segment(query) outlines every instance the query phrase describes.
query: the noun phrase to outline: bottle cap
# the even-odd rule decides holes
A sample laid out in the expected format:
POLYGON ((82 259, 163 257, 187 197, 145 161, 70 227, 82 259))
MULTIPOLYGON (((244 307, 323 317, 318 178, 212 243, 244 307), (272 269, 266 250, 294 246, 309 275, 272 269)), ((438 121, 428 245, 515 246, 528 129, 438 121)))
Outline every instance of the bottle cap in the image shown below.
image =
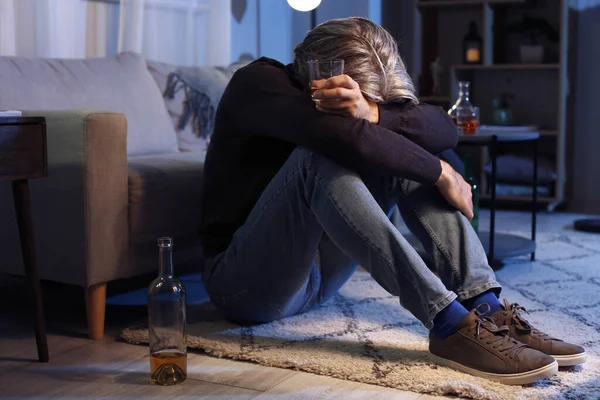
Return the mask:
POLYGON ((168 237, 160 237, 158 240, 158 246, 164 248, 169 248, 173 246, 173 242, 172 238, 168 237))

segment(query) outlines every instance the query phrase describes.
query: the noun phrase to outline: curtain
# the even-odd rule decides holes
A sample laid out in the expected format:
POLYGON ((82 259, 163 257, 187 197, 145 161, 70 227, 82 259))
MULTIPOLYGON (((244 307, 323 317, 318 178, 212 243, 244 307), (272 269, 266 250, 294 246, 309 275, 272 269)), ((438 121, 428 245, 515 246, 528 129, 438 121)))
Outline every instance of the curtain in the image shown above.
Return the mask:
POLYGON ((87 49, 87 39, 95 43, 95 32, 87 32, 88 21, 98 24, 102 21, 96 21, 97 7, 85 1, 77 0, 0 0, 0 55, 13 55, 35 57, 78 58, 101 55, 87 49))
POLYGON ((0 56, 11 56, 70 58, 101 57, 123 51, 138 52, 148 59, 180 65, 228 65, 231 61, 231 0, 122 0, 118 1, 70 0, 0 0, 0 56))
POLYGON ((0 55, 15 55, 15 45, 16 47, 15 38, 14 11, 13 1, 0 1, 0 55))
POLYGON ((231 61, 231 0, 120 0, 119 36, 118 50, 139 52, 149 59, 181 65, 228 65, 231 61))

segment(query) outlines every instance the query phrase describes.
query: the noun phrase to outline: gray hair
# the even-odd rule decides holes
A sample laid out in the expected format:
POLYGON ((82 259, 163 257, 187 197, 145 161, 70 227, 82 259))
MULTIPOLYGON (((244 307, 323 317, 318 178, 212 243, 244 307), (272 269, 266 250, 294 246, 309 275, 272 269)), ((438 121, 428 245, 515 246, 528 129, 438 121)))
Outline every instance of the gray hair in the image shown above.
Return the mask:
POLYGON ((377 103, 385 103, 407 101, 414 104, 418 103, 413 83, 399 54, 397 43, 390 33, 379 25, 367 19, 358 17, 329 20, 319 25, 309 32, 303 42, 299 43, 295 48, 294 70, 304 84, 308 86, 308 60, 325 60, 344 59, 344 73, 348 75, 358 83, 363 94, 367 99, 377 103))

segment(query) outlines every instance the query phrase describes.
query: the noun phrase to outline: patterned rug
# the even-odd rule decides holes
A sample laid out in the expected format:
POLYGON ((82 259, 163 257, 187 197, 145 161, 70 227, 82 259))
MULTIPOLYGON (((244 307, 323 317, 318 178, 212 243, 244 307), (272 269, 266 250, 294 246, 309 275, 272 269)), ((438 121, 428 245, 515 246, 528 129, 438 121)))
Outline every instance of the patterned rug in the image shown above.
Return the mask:
MULTIPOLYGON (((526 307, 531 314, 527 317, 530 322, 550 334, 584 345, 588 353, 588 361, 582 366, 561 370, 557 376, 526 387, 502 385, 454 371, 432 363, 427 350, 427 330, 405 310, 366 273, 358 271, 332 300, 311 312, 284 320, 258 326, 240 327, 221 320, 191 322, 188 329, 189 346, 219 357, 251 361, 267 366, 295 369, 312 373, 432 395, 451 395, 475 399, 505 399, 509 398, 538 399, 600 399, 600 247, 600 235, 582 233, 564 229, 555 234, 543 233, 538 236, 537 262, 529 262, 527 258, 511 260, 497 275, 504 287, 503 296, 526 307)), ((129 328, 122 332, 122 338, 130 343, 143 344, 148 342, 147 330, 143 328, 129 328)))

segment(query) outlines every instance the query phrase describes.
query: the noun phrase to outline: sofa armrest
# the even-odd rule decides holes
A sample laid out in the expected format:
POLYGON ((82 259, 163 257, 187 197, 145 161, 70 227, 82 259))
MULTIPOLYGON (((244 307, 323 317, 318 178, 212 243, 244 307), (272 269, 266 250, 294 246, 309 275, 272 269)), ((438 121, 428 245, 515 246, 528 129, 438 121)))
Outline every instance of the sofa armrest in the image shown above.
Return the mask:
MULTIPOLYGON (((68 110, 64 111, 25 111, 24 116, 42 116, 46 118, 48 177, 32 180, 30 184, 38 265, 41 278, 88 287, 95 284, 109 281, 126 275, 128 247, 128 179, 127 156, 127 121, 123 114, 106 111, 68 110)), ((7 232, 16 238, 16 223, 7 232)), ((14 272, 22 272, 22 263, 18 262, 19 266, 14 272)))

